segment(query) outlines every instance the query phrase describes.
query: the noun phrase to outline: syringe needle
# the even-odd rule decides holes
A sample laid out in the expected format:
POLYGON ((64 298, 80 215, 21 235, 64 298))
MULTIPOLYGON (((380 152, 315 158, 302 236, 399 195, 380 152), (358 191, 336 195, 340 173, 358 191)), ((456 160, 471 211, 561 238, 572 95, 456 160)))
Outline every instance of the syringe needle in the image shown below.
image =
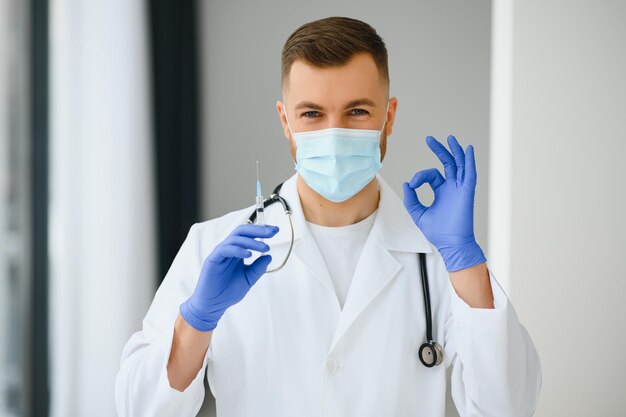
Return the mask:
POLYGON ((259 170, 259 162, 257 159, 256 164, 257 179, 256 186, 256 200, 257 220, 257 224, 261 225, 265 225, 264 212, 264 205, 263 203, 264 199, 262 195, 260 179, 259 170))

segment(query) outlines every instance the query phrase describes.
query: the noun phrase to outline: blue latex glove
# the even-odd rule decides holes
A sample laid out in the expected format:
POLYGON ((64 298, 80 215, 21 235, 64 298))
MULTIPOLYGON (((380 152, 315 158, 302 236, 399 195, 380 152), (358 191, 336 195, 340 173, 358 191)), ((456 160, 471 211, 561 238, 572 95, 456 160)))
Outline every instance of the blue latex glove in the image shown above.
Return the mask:
POLYGON ((239 302, 246 295, 249 290, 266 271, 271 261, 271 255, 262 255, 249 265, 244 264, 243 259, 252 256, 251 250, 262 252, 269 251, 269 245, 254 238, 269 238, 275 235, 279 230, 277 226, 264 226, 247 224, 238 226, 226 239, 217 245, 209 256, 204 261, 196 287, 191 297, 180 306, 180 312, 185 321, 198 331, 209 331, 214 329, 227 308, 239 302))
POLYGON ((445 180, 436 168, 426 169, 415 174, 411 181, 403 183, 404 199, 404 206, 427 239, 437 248, 444 261, 447 271, 452 272, 486 262, 483 252, 475 239, 473 225, 474 198, 477 177, 473 146, 469 145, 464 152, 454 136, 450 135, 447 140, 453 156, 441 143, 431 136, 426 137, 426 142, 445 167, 445 180), (415 190, 425 183, 429 183, 434 193, 434 200, 431 206, 427 207, 421 204, 415 190))

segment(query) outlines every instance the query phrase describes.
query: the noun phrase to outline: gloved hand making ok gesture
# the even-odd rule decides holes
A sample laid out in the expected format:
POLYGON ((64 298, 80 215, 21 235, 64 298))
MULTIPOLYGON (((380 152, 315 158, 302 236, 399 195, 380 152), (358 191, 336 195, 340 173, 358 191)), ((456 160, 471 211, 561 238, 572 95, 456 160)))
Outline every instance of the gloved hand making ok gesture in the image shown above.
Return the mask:
POLYGON ((213 251, 204 261, 195 290, 191 297, 180 306, 180 312, 185 321, 194 328, 201 331, 208 331, 214 329, 227 308, 242 300, 250 289, 266 271, 271 259, 270 255, 262 255, 249 265, 244 264, 243 259, 252 256, 251 250, 262 252, 268 252, 269 246, 256 238, 272 238, 278 231, 278 226, 240 225, 223 241, 217 245, 213 251))
POLYGON ((415 174, 411 181, 403 183, 404 199, 404 206, 427 239, 437 248, 443 259, 448 272, 460 270, 486 261, 483 251, 475 240, 473 224, 474 200, 477 177, 473 146, 469 145, 464 151, 454 136, 450 135, 447 140, 452 154, 438 141, 432 135, 426 138, 427 144, 442 163, 445 169, 445 180, 436 168, 422 170, 415 174), (429 183, 434 193, 434 202, 428 207, 421 204, 415 190, 425 183, 429 183))

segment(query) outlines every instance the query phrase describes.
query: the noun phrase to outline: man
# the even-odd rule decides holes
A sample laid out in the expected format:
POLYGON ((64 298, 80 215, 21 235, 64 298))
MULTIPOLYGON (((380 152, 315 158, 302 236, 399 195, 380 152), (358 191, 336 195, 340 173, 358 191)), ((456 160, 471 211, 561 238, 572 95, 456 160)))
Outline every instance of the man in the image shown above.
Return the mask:
POLYGON ((288 255, 291 241, 290 225, 278 204, 265 211, 267 226, 244 224, 254 206, 193 225, 154 299, 141 330, 126 344, 116 385, 117 410, 120 416, 193 416, 198 412, 204 396, 203 380, 205 372, 216 401, 218 416, 445 416, 446 369, 451 367, 450 388, 460 416, 532 416, 541 386, 540 361, 528 333, 519 322, 513 308, 486 265, 486 259, 473 234, 473 209, 476 175, 473 147, 462 148, 453 136, 448 138, 451 153, 437 140, 429 136, 427 143, 444 165, 445 177, 436 169, 422 170, 404 185, 404 205, 377 173, 385 154, 387 137, 392 131, 398 100, 390 96, 386 46, 372 27, 358 20, 332 17, 305 24, 289 36, 282 53, 282 99, 276 106, 298 172, 283 184, 280 194, 291 206, 295 234, 293 252, 282 269, 266 275, 288 255), (434 339, 443 346, 441 366, 423 366, 419 349, 426 340, 426 323, 418 253, 425 253, 425 265, 429 275, 434 339), (434 190, 435 200, 429 208, 420 203, 414 190, 427 182, 434 190))

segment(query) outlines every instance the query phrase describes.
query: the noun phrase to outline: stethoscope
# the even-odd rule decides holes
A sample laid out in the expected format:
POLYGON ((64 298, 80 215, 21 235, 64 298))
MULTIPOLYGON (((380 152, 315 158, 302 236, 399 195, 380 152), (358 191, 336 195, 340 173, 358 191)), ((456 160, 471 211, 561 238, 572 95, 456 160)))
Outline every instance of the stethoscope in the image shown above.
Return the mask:
MULTIPOLYGON (((263 210, 273 204, 278 202, 282 205, 284 212, 288 219, 290 224, 291 234, 290 245, 286 256, 282 263, 277 267, 273 269, 267 270, 266 273, 272 273, 277 271, 283 268, 290 256, 293 247, 294 241, 294 229, 292 220, 291 215, 291 209, 288 203, 284 198, 279 195, 279 192, 282 187, 283 183, 281 183, 274 189, 271 195, 267 198, 263 200, 263 210)), ((256 221, 257 215, 257 210, 255 209, 253 213, 248 217, 247 223, 252 224, 256 221)))
MULTIPOLYGON (((421 345, 418 352, 418 356, 423 365, 429 368, 441 364, 444 356, 444 351, 440 344, 433 340, 432 331, 432 320, 430 296, 425 256, 425 253, 419 253, 419 261, 423 292, 425 310, 426 326, 426 337, 427 341, 421 345)), ((290 256, 294 242, 294 230, 291 215, 291 209, 287 201, 279 195, 280 190, 283 184, 281 183, 275 188, 270 196, 263 201, 263 209, 267 208, 275 203, 280 203, 289 221, 291 232, 291 239, 289 248, 285 258, 279 266, 265 272, 270 273, 275 272, 283 268, 290 256)), ((256 221, 257 213, 256 208, 253 213, 248 218, 247 223, 252 224, 256 221)))

